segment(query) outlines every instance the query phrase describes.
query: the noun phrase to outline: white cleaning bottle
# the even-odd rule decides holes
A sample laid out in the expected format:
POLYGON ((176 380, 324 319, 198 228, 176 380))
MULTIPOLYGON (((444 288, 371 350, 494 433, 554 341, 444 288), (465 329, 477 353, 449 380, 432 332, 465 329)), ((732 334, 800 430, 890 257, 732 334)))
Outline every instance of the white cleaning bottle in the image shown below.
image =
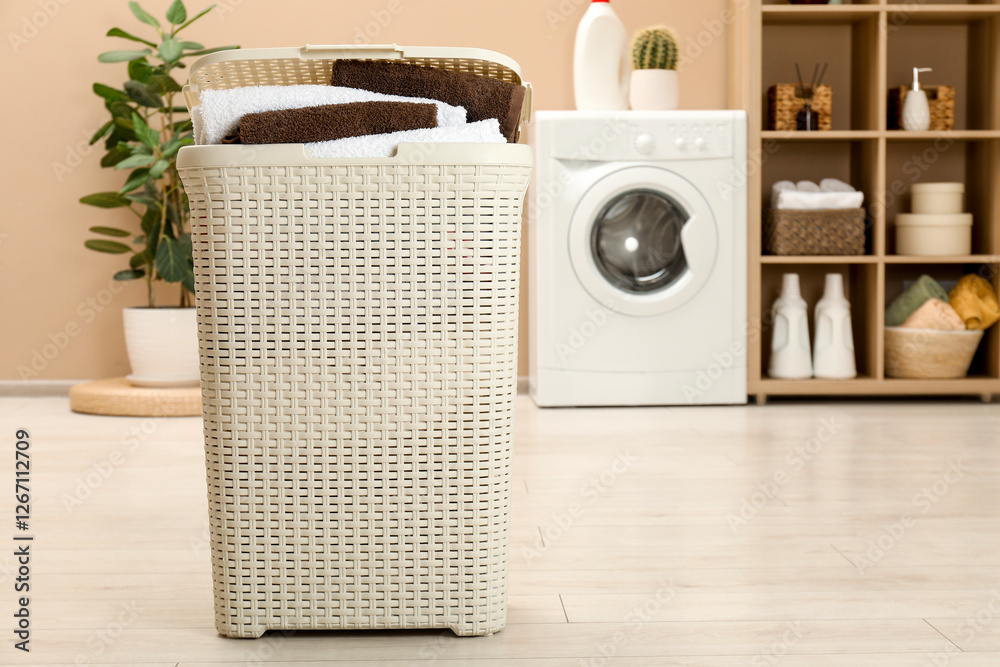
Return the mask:
POLYGON ((790 379, 804 379, 812 376, 812 362, 810 350, 806 304, 805 300, 801 297, 798 274, 787 273, 783 275, 782 291, 772 308, 774 328, 768 374, 771 378, 790 379))
POLYGON ((593 0, 577 28, 574 55, 574 93, 577 110, 624 110, 628 108, 628 67, 629 63, 628 36, 625 28, 607 0, 593 0))
POLYGON ((907 92, 903 108, 902 119, 903 130, 916 131, 924 131, 930 128, 930 112, 925 90, 920 89, 919 78, 919 73, 932 71, 931 68, 919 68, 913 67, 913 88, 907 92))
POLYGON ((815 310, 815 320, 816 336, 814 350, 813 375, 818 378, 837 379, 848 379, 857 376, 850 308, 850 304, 844 295, 842 274, 830 273, 826 275, 824 293, 815 310))

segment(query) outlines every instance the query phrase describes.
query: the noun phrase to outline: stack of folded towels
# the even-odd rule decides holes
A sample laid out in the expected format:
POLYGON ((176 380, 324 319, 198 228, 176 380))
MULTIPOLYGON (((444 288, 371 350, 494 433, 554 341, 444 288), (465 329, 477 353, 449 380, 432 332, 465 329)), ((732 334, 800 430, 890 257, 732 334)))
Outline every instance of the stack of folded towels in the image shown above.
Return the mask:
POLYGON ((891 303, 886 312, 886 326, 940 330, 986 330, 1000 319, 1000 306, 996 292, 990 283, 979 276, 972 274, 962 277, 949 293, 936 280, 924 274, 891 303))
POLYGON ((843 181, 831 178, 827 178, 818 183, 805 180, 794 183, 790 181, 778 181, 772 187, 771 207, 775 209, 818 210, 861 208, 865 195, 843 181))
POLYGON ((257 86, 201 91, 199 105, 191 110, 196 144, 203 145, 226 143, 260 144, 303 143, 311 157, 334 158, 391 157, 400 142, 470 142, 503 143, 516 141, 525 94, 525 87, 485 76, 389 61, 340 60, 334 62, 330 85, 257 86))

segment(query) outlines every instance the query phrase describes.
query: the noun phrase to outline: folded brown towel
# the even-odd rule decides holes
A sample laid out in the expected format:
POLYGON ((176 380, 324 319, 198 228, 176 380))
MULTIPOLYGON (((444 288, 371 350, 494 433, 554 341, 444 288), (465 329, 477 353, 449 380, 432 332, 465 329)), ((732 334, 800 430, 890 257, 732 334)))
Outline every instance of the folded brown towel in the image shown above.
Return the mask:
POLYGON ((471 123, 491 118, 499 119, 501 132, 509 143, 516 140, 525 92, 525 87, 489 77, 443 69, 386 61, 336 60, 333 64, 331 85, 354 88, 387 94, 434 99, 453 105, 465 107, 468 113, 467 121, 471 123))
POLYGON ((239 141, 245 144, 305 143, 408 130, 437 127, 437 106, 430 103, 420 103, 373 101, 326 105, 292 109, 268 111, 244 115, 239 122, 239 141))

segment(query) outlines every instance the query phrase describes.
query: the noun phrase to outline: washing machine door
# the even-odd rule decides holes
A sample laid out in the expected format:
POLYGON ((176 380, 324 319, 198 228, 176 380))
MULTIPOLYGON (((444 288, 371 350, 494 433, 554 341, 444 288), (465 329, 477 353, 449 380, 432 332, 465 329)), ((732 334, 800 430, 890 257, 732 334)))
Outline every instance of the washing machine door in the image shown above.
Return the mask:
POLYGON ((577 277, 591 296, 610 310, 633 316, 654 316, 677 309, 696 295, 706 283, 713 269, 718 251, 717 225, 708 203, 695 186, 676 173, 654 167, 636 166, 615 171, 596 182, 587 192, 575 210, 570 226, 570 256, 577 277))

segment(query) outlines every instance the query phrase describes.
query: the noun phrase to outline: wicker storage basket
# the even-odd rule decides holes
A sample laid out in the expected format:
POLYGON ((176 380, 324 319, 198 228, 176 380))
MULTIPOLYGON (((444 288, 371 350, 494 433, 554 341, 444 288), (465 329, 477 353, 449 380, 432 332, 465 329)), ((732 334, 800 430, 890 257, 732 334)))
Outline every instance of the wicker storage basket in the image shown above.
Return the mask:
MULTIPOLYGON (((768 130, 793 131, 797 130, 797 115, 808 99, 797 95, 800 87, 795 84, 778 84, 770 87, 767 94, 767 126, 768 130)), ((829 131, 832 127, 832 89, 827 83, 817 87, 812 103, 812 111, 818 115, 818 129, 822 131, 829 131)))
MULTIPOLYGON (((177 164, 191 203, 216 621, 220 634, 255 638, 268 629, 450 628, 458 635, 489 635, 505 626, 510 470, 516 378, 520 232, 523 198, 531 173, 531 148, 512 144, 405 144, 389 159, 310 159, 301 144, 261 146, 200 146, 181 149, 177 164)), ((193 65, 187 99, 196 105, 199 89, 266 84, 325 83, 335 58, 391 59, 482 74, 521 83, 517 64, 496 53, 464 49, 414 49, 391 46, 243 50, 209 55, 193 65)))
MULTIPOLYGON (((921 85, 921 89, 926 92, 931 119, 929 131, 949 131, 954 129, 955 113, 955 89, 951 86, 929 86, 921 85)), ((902 130, 902 112, 908 87, 903 86, 889 90, 887 129, 892 130, 902 130)))
POLYGON ((766 213, 764 228, 764 246, 767 253, 775 255, 862 255, 865 251, 865 208, 851 209, 833 209, 811 210, 787 209, 769 209, 766 213))
POLYGON ((983 331, 950 331, 893 327, 885 327, 885 371, 887 377, 915 379, 952 379, 965 377, 983 335, 983 331))

